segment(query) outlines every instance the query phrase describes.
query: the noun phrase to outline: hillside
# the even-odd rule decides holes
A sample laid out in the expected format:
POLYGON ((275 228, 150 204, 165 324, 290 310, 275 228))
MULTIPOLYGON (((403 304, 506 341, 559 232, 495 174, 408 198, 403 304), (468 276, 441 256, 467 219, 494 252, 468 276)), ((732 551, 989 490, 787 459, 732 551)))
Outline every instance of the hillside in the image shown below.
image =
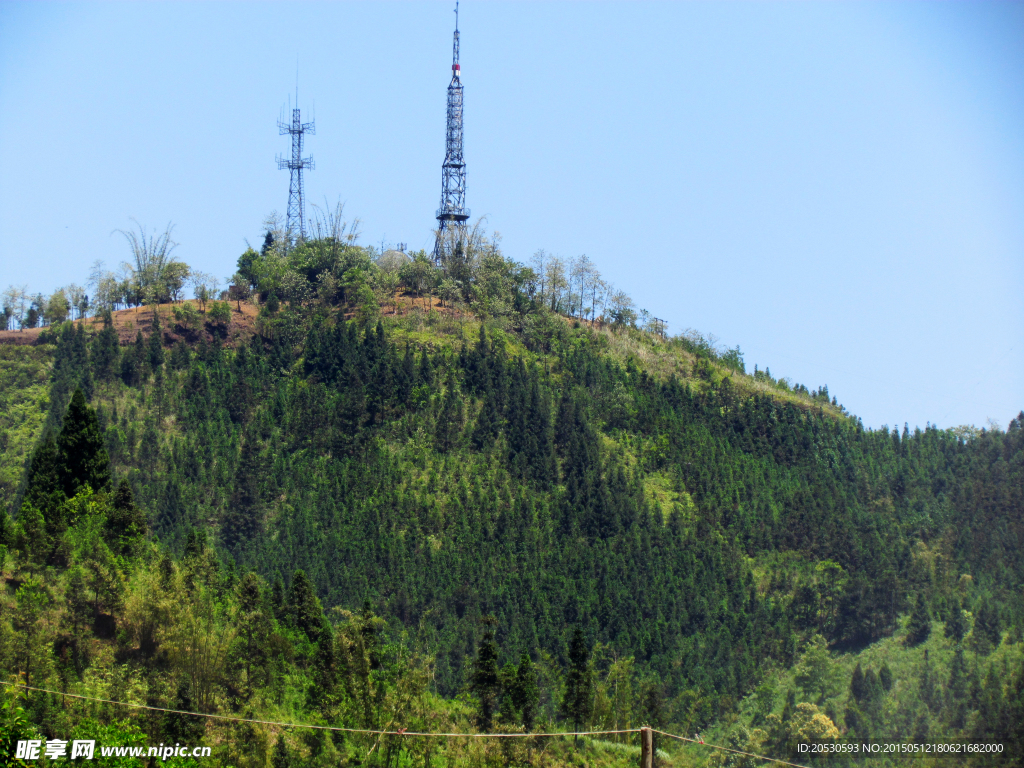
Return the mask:
MULTIPOLYGON (((4 401, 14 403, 0 468, 25 467, 18 484, 5 479, 12 515, 2 528, 7 582, 0 663, 12 681, 30 675, 46 687, 174 708, 357 727, 614 729, 648 723, 682 735, 702 730, 764 754, 795 758, 801 739, 842 742, 871 737, 996 740, 1021 747, 1024 602, 1024 413, 1003 432, 870 431, 827 395, 745 370, 739 350, 722 352, 697 333, 667 339, 623 316, 570 317, 515 264, 495 256, 443 267, 432 284, 409 269, 390 278, 357 248, 313 244, 284 255, 247 253, 240 261, 254 297, 212 320, 211 307, 183 324, 181 306, 121 312, 41 331, 34 346, 2 346, 4 401), (856 658, 876 682, 856 682, 856 658)), ((159 740, 207 738, 225 763, 263 765, 283 749, 298 762, 430 762, 429 747, 288 735, 279 750, 274 728, 232 732, 138 714, 116 726, 159 740), (263 744, 250 755, 239 744, 263 744)), ((23 705, 37 728, 49 735, 109 726, 125 713, 57 705, 39 694, 23 705)), ((459 763, 575 761, 569 744, 517 756, 451 743, 434 756, 459 763)), ((624 745, 583 744, 586 762, 634 761, 624 745)), ((659 743, 679 766, 706 761, 711 752, 659 743)))

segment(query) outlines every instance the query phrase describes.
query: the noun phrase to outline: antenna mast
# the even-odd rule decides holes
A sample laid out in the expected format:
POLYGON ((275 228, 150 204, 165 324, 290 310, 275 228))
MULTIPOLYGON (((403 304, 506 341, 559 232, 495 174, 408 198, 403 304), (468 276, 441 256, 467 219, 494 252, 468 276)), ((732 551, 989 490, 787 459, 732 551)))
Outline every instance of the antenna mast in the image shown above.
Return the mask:
POLYGON ((315 135, 315 120, 307 123, 302 123, 298 100, 298 74, 296 88, 296 100, 291 122, 278 121, 279 135, 290 134, 292 143, 291 159, 286 159, 279 154, 276 159, 279 169, 290 169, 290 182, 286 224, 286 240, 290 243, 297 243, 305 240, 304 194, 303 169, 315 169, 313 156, 302 158, 303 136, 307 133, 315 135))
POLYGON ((458 1, 455 10, 456 18, 453 46, 452 76, 447 93, 447 119, 445 160, 442 165, 442 189, 440 206, 436 214, 438 223, 437 236, 433 255, 436 262, 441 263, 456 252, 465 248, 467 229, 466 221, 470 216, 470 210, 465 207, 466 168, 463 156, 463 89, 459 59, 458 1))

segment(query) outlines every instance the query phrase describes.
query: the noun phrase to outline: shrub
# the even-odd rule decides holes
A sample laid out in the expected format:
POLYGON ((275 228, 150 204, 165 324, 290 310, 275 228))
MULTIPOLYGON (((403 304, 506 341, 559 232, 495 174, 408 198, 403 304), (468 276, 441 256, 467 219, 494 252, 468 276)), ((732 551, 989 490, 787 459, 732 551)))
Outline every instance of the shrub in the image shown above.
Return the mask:
POLYGON ((226 326, 230 324, 231 320, 231 312, 229 304, 224 301, 214 301, 211 305, 207 313, 208 320, 212 323, 219 325, 226 326))

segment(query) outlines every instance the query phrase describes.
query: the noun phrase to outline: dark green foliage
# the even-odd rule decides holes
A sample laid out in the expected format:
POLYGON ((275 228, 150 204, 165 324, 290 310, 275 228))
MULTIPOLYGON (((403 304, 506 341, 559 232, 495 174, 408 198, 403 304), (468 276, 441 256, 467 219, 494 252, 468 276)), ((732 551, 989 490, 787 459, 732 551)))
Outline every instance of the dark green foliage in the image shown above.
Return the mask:
POLYGON ((461 399, 458 394, 453 383, 450 383, 443 399, 441 408, 438 414, 435 435, 435 446, 439 453, 446 453, 455 447, 461 434, 464 421, 464 416, 461 399))
MULTIPOLYGON (((945 695, 950 673, 945 657, 893 685, 887 667, 861 670, 844 722, 858 737, 891 735, 882 715, 887 696, 919 689, 927 717, 907 715, 902 731, 975 727, 977 710, 1013 712, 1014 671, 995 670, 995 687, 974 656, 1020 624, 1024 561, 1019 517, 1022 438, 1019 424, 965 442, 942 430, 872 432, 825 409, 825 396, 793 403, 746 391, 738 372, 725 384, 710 352, 695 379, 660 378, 608 353, 606 338, 555 319, 497 322, 470 334, 468 344, 396 320, 397 345, 381 323, 345 322, 334 308, 285 300, 277 314, 260 318, 260 334, 240 348, 201 341, 194 353, 179 344, 162 370, 138 344, 124 349, 132 391, 103 377, 98 341, 88 348, 109 453, 138 496, 108 513, 108 540, 128 576, 131 550, 116 538, 119 516, 150 509, 162 547, 186 553, 179 567, 153 559, 165 589, 179 583, 192 596, 205 583, 234 631, 218 706, 243 711, 270 699, 331 723, 388 726, 380 686, 397 684, 406 663, 397 648, 423 648, 434 660, 431 688, 443 697, 465 692, 485 666, 498 680, 482 689, 492 725, 532 727, 561 710, 568 726, 586 725, 609 658, 633 658, 630 721, 705 728, 747 696, 771 665, 790 666, 808 636, 823 634, 822 652, 852 650, 893 633, 910 612, 911 645, 927 638, 930 606, 949 627, 962 594, 977 618, 957 684, 968 702, 958 715, 945 695), (487 648, 477 630, 481 615, 498 616, 487 648), (276 577, 297 571, 288 591, 276 577), (567 649, 564 627, 577 628, 567 649)), ((66 566, 55 522, 28 508, 18 522, 47 546, 35 553, 32 536, 19 536, 22 573, 66 566)), ((124 651, 125 664, 166 665, 167 656, 154 640, 124 651)), ((89 659, 68 641, 60 668, 75 676, 89 659)), ((385 740, 374 754, 387 766, 414 763, 385 740)), ((70 361, 82 354, 74 331, 61 352, 70 361)), ((36 480, 25 486, 47 488, 44 450, 36 480)), ((298 256, 311 274, 324 272, 304 249, 298 256)), ((288 741, 293 761, 308 759, 298 741, 288 741)), ((74 385, 53 418, 55 436, 74 385)), ((159 702, 175 702, 177 677, 159 702)), ((62 364, 61 382, 74 381, 72 365, 62 364)))
POLYGON ((148 355, 141 331, 136 334, 134 345, 123 351, 121 355, 121 368, 120 375, 123 382, 130 386, 137 386, 142 383, 148 374, 147 363, 148 355))
POLYGON ((969 630, 969 624, 960 603, 959 599, 955 599, 949 612, 949 616, 945 623, 944 632, 945 636, 957 644, 961 643, 969 630))
POLYGON ((103 327, 92 343, 91 359, 95 378, 104 381, 112 381, 120 372, 120 352, 118 335, 114 329, 112 316, 109 310, 105 310, 102 317, 103 327))
POLYGON ((173 369, 178 370, 187 369, 191 358, 191 354, 184 340, 180 340, 173 348, 171 353, 170 364, 173 369))
POLYGON ((984 600, 976 613, 974 625, 974 638, 975 646, 979 653, 985 655, 989 653, 1002 642, 1002 624, 998 610, 994 608, 990 600, 984 600))
POLYGON ((62 467, 58 453, 57 442, 48 430, 33 453, 27 475, 23 502, 40 510, 52 510, 64 499, 64 485, 62 477, 62 467))
POLYGON ((918 595, 909 623, 906 637, 908 645, 917 645, 924 642, 929 636, 931 632, 931 615, 925 599, 920 595, 918 595))
POLYGON ((589 664, 590 653, 581 629, 577 625, 574 629, 569 646, 569 661, 561 707, 561 715, 572 723, 574 731, 580 731, 589 720, 593 709, 593 676, 589 664))
POLYGON ((476 658, 474 662, 470 688, 477 700, 477 725, 483 731, 490 731, 493 717, 497 709, 500 690, 498 666, 498 649, 495 640, 494 626, 496 622, 490 617, 483 619, 484 629, 477 651, 476 658))
POLYGON ((111 509, 107 519, 107 528, 111 541, 117 543, 117 548, 126 553, 132 542, 146 535, 149 527, 146 513, 136 505, 133 494, 127 480, 122 479, 117 487, 112 500, 111 509))
POLYGON ((221 521, 221 537, 228 547, 235 550, 256 538, 262 530, 259 487, 261 468, 255 435, 249 435, 243 438, 241 453, 235 475, 233 492, 221 521))
POLYGON ((83 393, 79 388, 73 395, 56 445, 63 491, 69 497, 74 496, 81 487, 88 486, 96 492, 107 488, 111 480, 108 455, 95 413, 87 404, 83 393))
POLYGON ((88 400, 93 395, 93 366, 91 365, 84 324, 64 323, 59 328, 56 334, 50 401, 51 405, 51 423, 59 426, 70 398, 76 389, 81 389, 88 400))
POLYGON ((521 656, 514 681, 510 693, 511 703, 515 708, 526 731, 531 731, 536 718, 539 701, 539 690, 536 672, 528 653, 524 652, 521 656))
POLYGON ((879 682, 885 692, 889 692, 892 688, 893 684, 893 678, 892 673, 887 663, 883 662, 878 675, 879 682))
POLYGON ((154 307, 150 332, 147 343, 147 361, 150 369, 156 371, 161 368, 164 362, 164 352, 162 342, 162 334, 159 319, 159 313, 156 307, 154 307))
POLYGON ((305 634, 311 642, 318 642, 324 630, 323 623, 323 610, 314 588, 304 571, 300 569, 295 572, 292 581, 290 593, 288 599, 289 618, 294 627, 305 634))
POLYGON ((272 608, 265 598, 259 577, 251 572, 243 576, 237 588, 239 608, 238 619, 238 637, 233 653, 234 663, 240 674, 240 687, 247 698, 258 688, 270 686, 273 679, 273 655, 272 641, 274 622, 272 608))
POLYGON ((171 708, 179 711, 166 713, 163 725, 166 741, 170 743, 179 742, 183 744, 199 744, 202 740, 202 736, 205 730, 205 720, 199 717, 181 714, 181 712, 192 712, 196 711, 189 683, 183 680, 179 683, 175 699, 171 708))
POLYGON ((850 692, 854 699, 859 702, 865 698, 867 694, 864 678, 864 674, 860 663, 858 662, 852 674, 850 686, 850 692))
POLYGON ((282 735, 278 735, 272 754, 271 761, 272 768, 292 768, 294 764, 290 751, 282 735))

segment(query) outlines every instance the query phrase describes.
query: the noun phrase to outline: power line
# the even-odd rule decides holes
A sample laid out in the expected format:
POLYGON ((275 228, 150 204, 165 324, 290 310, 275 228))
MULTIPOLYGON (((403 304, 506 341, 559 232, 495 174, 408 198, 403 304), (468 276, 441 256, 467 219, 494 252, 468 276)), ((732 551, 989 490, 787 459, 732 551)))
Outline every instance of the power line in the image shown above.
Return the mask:
POLYGON ((141 709, 228 721, 284 727, 382 735, 429 737, 502 738, 523 737, 585 736, 638 733, 641 728, 578 732, 516 733, 482 733, 414 732, 403 729, 395 730, 385 730, 352 728, 272 721, 187 711, 123 702, 29 686, 18 683, 0 681, 4 685, 17 690, 28 690, 136 709, 141 709))
MULTIPOLYGON (((28 690, 135 709, 140 709, 234 722, 240 722, 288 728, 298 728, 353 733, 360 733, 383 736, 461 738, 525 738, 593 736, 639 733, 646 728, 569 732, 519 733, 466 733, 444 732, 414 732, 403 729, 390 730, 365 729, 282 722, 194 712, 123 702, 29 686, 0 680, 4 686, 18 690, 28 690)), ((754 758, 793 768, 810 768, 803 765, 785 761, 779 759, 708 743, 654 729, 645 729, 666 737, 692 744, 754 758)))
POLYGON ((698 740, 680 736, 654 729, 652 729, 653 732, 677 740, 741 755, 755 758, 795 768, 809 768, 805 766, 766 756, 725 747, 720 745, 709 744, 698 740))

